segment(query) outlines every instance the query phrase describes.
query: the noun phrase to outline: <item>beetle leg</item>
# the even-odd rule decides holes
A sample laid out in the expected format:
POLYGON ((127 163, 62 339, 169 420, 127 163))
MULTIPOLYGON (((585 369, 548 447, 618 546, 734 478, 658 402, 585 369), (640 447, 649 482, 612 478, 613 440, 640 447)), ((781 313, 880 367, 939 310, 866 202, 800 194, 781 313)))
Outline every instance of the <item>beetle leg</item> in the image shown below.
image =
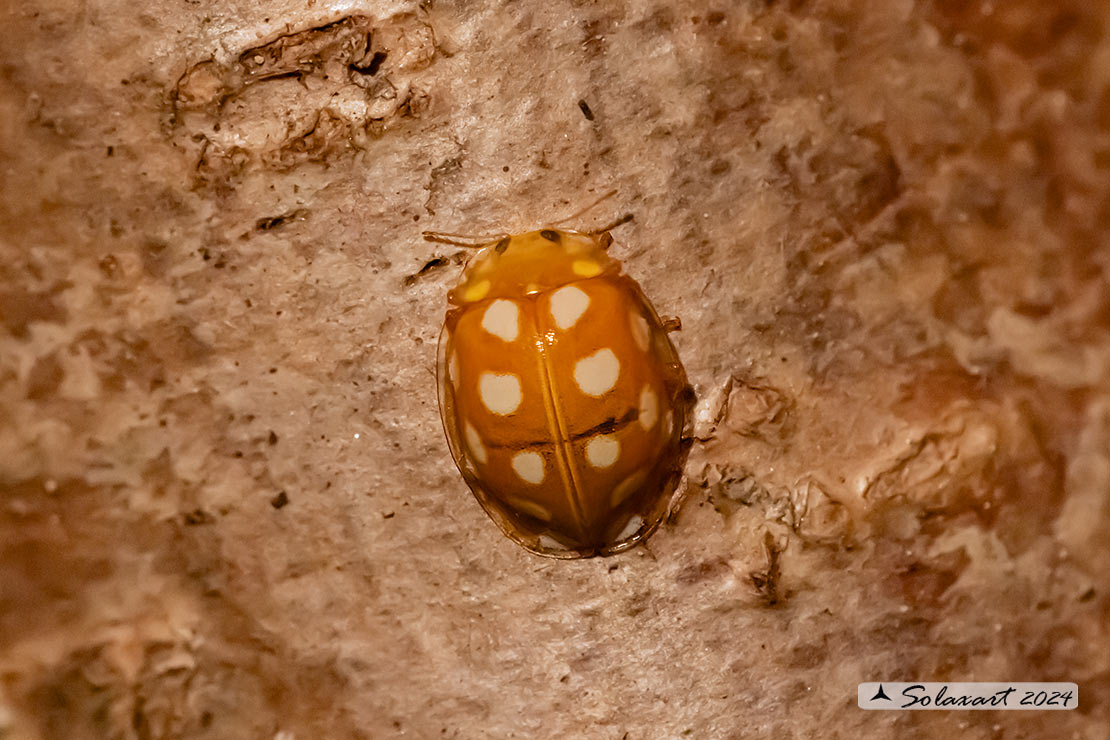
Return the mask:
POLYGON ((403 277, 402 284, 406 287, 411 287, 417 283, 420 279, 434 271, 453 262, 456 264, 461 264, 466 261, 462 258, 467 254, 461 251, 452 255, 446 256, 435 256, 424 264, 417 272, 403 277))
POLYGON ((667 506, 667 509, 664 520, 667 525, 675 525, 685 503, 690 496, 692 488, 686 475, 682 475, 675 487, 667 506))
POLYGON ((679 331, 682 329, 682 323, 680 317, 667 317, 662 319, 663 329, 668 333, 679 331))

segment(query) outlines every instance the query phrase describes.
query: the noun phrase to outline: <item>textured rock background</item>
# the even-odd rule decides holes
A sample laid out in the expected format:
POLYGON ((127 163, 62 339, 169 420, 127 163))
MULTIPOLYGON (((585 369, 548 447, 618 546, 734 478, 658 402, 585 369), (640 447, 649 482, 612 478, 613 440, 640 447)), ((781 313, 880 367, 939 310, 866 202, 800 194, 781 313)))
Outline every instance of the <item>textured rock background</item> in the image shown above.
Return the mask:
POLYGON ((164 2, 39 0, 4 4, 0 90, 0 738, 678 738, 805 737, 1110 738, 1110 712, 1110 11, 1080 0, 669 3, 164 2), (684 320, 676 340, 701 401, 684 507, 645 547, 611 559, 560 563, 533 557, 503 538, 471 498, 449 459, 435 407, 433 357, 445 296, 463 255, 420 239, 420 230, 520 231, 572 213, 613 187, 620 194, 580 217, 583 228, 632 212, 613 249, 663 312, 684 320), (855 709, 855 683, 879 679, 1076 680, 1082 707, 1070 713, 865 713, 855 709))

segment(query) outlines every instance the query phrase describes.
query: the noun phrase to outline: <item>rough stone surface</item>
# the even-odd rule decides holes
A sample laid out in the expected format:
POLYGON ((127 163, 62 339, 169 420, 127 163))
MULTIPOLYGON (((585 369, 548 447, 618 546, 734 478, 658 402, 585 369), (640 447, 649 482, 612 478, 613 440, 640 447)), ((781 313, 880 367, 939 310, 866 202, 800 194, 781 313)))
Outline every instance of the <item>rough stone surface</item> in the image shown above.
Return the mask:
POLYGON ((1110 738, 1110 11, 1084 0, 725 2, 210 2, 36 0, 4 3, 0 82, 0 738, 813 738, 1110 738), (451 464, 434 403, 435 344, 446 295, 464 254, 420 240, 420 231, 512 232, 559 220, 615 187, 619 194, 576 218, 584 228, 633 212, 612 250, 663 312, 683 319, 676 341, 700 397, 684 505, 647 546, 620 557, 576 562, 539 560, 512 544, 486 519, 451 464), (855 708, 856 682, 881 679, 1070 680, 1081 685, 1079 711, 863 713, 855 708))

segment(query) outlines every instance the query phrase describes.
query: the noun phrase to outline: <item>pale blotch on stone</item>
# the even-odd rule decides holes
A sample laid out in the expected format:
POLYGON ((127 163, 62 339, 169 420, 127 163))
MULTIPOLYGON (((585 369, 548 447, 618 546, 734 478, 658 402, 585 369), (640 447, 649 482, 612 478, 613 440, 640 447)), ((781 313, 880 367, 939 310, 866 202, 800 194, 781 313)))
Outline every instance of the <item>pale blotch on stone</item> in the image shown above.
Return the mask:
POLYGON ((632 494, 642 486, 646 480, 647 476, 646 472, 641 470, 633 474, 616 486, 611 495, 610 502, 612 507, 616 508, 632 494))
POLYGON ((499 299, 492 302, 486 309, 483 315, 481 326, 487 332, 507 342, 515 341, 519 334, 519 309, 516 303, 503 299, 499 299))
POLYGON ((648 323, 644 317, 636 312, 631 312, 629 317, 631 331, 635 342, 641 351, 647 351, 649 344, 650 332, 648 323))
POLYGON ((575 364, 574 373, 575 381, 582 392, 593 397, 598 397, 613 389, 619 377, 620 364, 616 356, 611 349, 604 348, 580 360, 575 364))
POLYGON ((639 422, 645 431, 652 429, 658 419, 658 398, 650 386, 645 384, 640 396, 639 407, 639 422))
POLYGON ((484 279, 468 286, 465 290, 463 296, 464 300, 468 302, 472 302, 480 300, 487 295, 491 287, 490 281, 484 279))
POLYGON ((523 451, 515 454, 512 458, 511 463, 514 470, 521 479, 530 484, 537 485, 543 482, 545 476, 544 463, 542 456, 535 452, 529 451, 523 451))
POLYGON ((502 415, 510 415, 518 409, 522 400, 522 390, 520 381, 514 374, 501 374, 486 372, 479 377, 479 394, 483 403, 491 413, 502 415))
POLYGON ((602 269, 600 265, 595 261, 591 260, 575 260, 572 264, 572 269, 575 274, 582 277, 593 277, 601 273, 602 269))
POLYGON ((477 431, 470 423, 466 423, 464 432, 468 449, 472 457, 480 463, 485 464, 488 458, 486 450, 477 431))
POLYGON ((619 459, 620 449, 620 443, 613 435, 598 435, 589 440, 586 445, 585 450, 588 462, 595 468, 604 468, 612 466, 619 459))
POLYGON ((621 532, 617 537, 618 542, 633 536, 643 525, 643 519, 639 515, 635 515, 630 518, 621 532))
POLYGON ((550 309, 553 319, 558 328, 564 330, 571 328, 588 308, 590 300, 589 296, 578 287, 572 285, 560 288, 551 294, 550 309))

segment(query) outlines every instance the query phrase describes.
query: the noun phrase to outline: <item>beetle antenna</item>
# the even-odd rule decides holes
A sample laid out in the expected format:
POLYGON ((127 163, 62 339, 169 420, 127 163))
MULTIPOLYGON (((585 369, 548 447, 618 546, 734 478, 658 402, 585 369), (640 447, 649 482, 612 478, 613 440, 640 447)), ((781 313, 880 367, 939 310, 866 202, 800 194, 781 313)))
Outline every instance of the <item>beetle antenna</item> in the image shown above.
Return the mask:
POLYGON ((443 232, 425 231, 421 234, 426 241, 440 243, 469 248, 479 248, 505 237, 504 233, 489 235, 477 235, 443 232))
POLYGON ((615 221, 603 227, 585 232, 586 235, 595 236, 609 231, 614 228, 634 220, 634 217, 632 213, 626 213, 615 221))
POLYGON ((556 226, 567 222, 576 220, 584 214, 610 198, 617 194, 618 190, 613 189, 605 193, 583 208, 571 215, 558 220, 549 225, 556 226))

